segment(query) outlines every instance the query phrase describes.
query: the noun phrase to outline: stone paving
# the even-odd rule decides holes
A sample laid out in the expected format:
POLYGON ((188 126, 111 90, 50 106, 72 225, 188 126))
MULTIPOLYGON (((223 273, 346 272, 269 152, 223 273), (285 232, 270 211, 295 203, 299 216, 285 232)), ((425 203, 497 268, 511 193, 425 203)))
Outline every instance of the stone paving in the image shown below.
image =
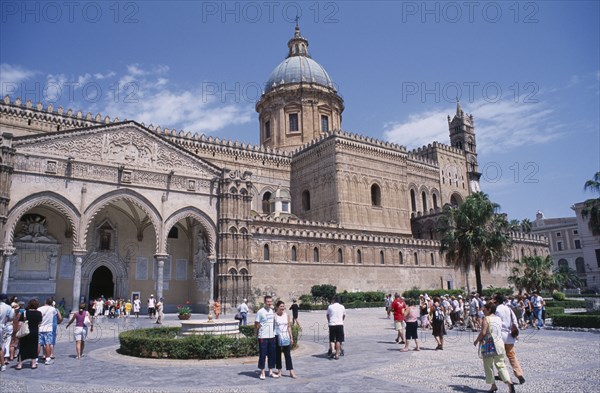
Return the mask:
MULTIPOLYGON (((474 333, 454 330, 449 331, 443 351, 434 351, 435 343, 430 331, 423 332, 420 352, 399 352, 401 346, 395 343, 391 320, 386 319, 382 310, 347 310, 345 356, 336 361, 328 359, 326 352, 327 327, 324 312, 301 313, 300 318, 303 328, 299 349, 293 352, 294 367, 299 377, 295 380, 286 376, 278 379, 268 378, 264 381, 259 380, 255 357, 207 361, 188 360, 142 359, 123 356, 117 353, 119 330, 157 326, 145 317, 135 320, 106 320, 97 324, 86 345, 85 356, 80 360, 75 359, 75 347, 72 337, 72 326, 67 333, 63 325, 59 326, 59 342, 56 349, 56 364, 46 366, 40 363, 38 370, 31 370, 27 361, 21 371, 15 369, 16 362, 12 362, 6 372, 0 373, 0 392, 116 392, 120 393, 151 392, 415 392, 485 392, 490 388, 485 382, 482 364, 473 345, 474 333)), ((525 373, 526 382, 523 386, 516 385, 516 392, 597 392, 600 385, 600 335, 586 332, 536 331, 522 331, 517 347, 517 353, 525 373)), ((166 317, 165 325, 179 325, 176 316, 172 314, 166 317)), ((499 392, 509 391, 505 384, 498 382, 499 392)), ((192 319, 206 319, 201 314, 192 319)))

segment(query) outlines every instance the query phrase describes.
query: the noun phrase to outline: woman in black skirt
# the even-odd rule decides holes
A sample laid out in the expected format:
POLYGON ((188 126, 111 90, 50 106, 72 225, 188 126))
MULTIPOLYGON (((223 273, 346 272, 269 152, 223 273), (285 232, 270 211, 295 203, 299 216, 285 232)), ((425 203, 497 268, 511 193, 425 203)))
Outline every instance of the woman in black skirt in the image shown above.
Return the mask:
POLYGON ((18 363, 16 367, 17 371, 22 369, 22 363, 24 360, 31 359, 31 368, 36 370, 37 366, 38 347, 39 335, 39 326, 42 321, 42 316, 41 312, 37 310, 39 303, 37 299, 31 299, 28 304, 26 312, 20 316, 19 320, 22 324, 26 320, 29 326, 30 333, 19 340, 19 350, 18 363))
POLYGON ((444 307, 440 303, 440 299, 437 295, 434 299, 434 306, 432 312, 432 333, 438 345, 437 344, 436 350, 443 350, 443 336, 447 334, 445 328, 444 324, 445 312, 444 307))

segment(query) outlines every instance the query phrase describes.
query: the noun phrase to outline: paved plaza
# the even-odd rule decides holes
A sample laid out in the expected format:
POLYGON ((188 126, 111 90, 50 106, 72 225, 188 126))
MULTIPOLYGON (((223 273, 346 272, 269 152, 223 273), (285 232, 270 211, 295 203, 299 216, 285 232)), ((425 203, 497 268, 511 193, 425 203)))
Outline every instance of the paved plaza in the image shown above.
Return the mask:
MULTIPOLYGON (((435 341, 428 330, 422 336, 422 351, 399 352, 402 346, 395 343, 391 320, 385 318, 383 310, 361 309, 347 311, 345 355, 338 360, 330 360, 326 355, 327 326, 324 311, 299 314, 303 329, 299 347, 292 355, 298 379, 286 377, 261 381, 256 367, 257 357, 208 361, 186 360, 142 359, 123 356, 117 353, 119 330, 157 326, 146 318, 123 320, 106 320, 96 325, 86 344, 86 355, 80 360, 75 359, 75 346, 72 340, 72 326, 67 333, 64 323, 60 325, 55 364, 47 366, 40 362, 38 370, 31 370, 27 361, 21 371, 15 369, 16 362, 12 362, 6 372, 0 373, 0 392, 181 392, 451 392, 485 392, 490 388, 485 382, 482 363, 473 344, 474 333, 450 330, 443 351, 435 351, 435 341)), ((600 385, 600 333, 534 330, 522 331, 517 347, 517 353, 525 373, 526 382, 523 386, 515 385, 517 392, 597 392, 600 385)), ((177 326, 179 322, 174 314, 168 314, 164 325, 177 326)), ((498 382, 499 392, 509 391, 505 384, 498 382)), ((205 319, 204 315, 194 315, 192 319, 205 319)))

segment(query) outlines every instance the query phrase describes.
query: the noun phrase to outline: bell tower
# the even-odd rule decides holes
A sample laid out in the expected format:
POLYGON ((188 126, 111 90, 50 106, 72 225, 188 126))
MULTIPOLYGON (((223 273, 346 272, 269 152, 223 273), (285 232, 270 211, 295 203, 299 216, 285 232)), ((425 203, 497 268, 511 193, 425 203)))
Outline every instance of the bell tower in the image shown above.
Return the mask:
POLYGON ((479 182, 481 175, 478 170, 475 128, 473 114, 465 114, 461 107, 459 99, 457 102, 456 115, 452 118, 448 116, 450 140, 451 146, 464 151, 466 162, 466 172, 468 176, 470 192, 476 192, 480 191, 480 186, 479 182))

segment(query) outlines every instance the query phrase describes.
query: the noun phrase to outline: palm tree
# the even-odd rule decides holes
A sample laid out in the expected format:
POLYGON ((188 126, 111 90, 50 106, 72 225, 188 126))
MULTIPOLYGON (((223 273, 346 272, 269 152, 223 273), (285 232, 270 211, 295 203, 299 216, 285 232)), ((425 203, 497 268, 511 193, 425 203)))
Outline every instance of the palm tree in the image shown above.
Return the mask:
POLYGON ((495 213, 499 208, 498 204, 491 202, 485 193, 477 192, 468 197, 462 205, 455 207, 449 205, 445 206, 438 231, 443 233, 440 250, 445 253, 446 260, 457 269, 461 269, 468 275, 471 268, 475 267, 477 289, 478 293, 482 293, 483 287, 481 279, 481 269, 483 268, 489 271, 509 255, 512 241, 508 233, 509 225, 505 215, 495 213))
POLYGON ((560 285, 552 274, 552 270, 553 263, 550 256, 543 257, 539 256, 527 256, 515 261, 516 266, 512 269, 512 273, 508 278, 508 282, 514 284, 520 291, 524 289, 528 292, 535 290, 539 291, 543 289, 557 289, 560 285))
POLYGON ((578 276, 576 271, 568 266, 559 266, 553 273, 554 280, 556 281, 558 288, 577 288, 583 286, 578 276))
POLYGON ((526 218, 522 220, 520 226, 521 231, 525 233, 531 233, 532 228, 532 224, 530 220, 527 218, 526 218))
MULTIPOLYGON (((600 235, 600 197, 593 199, 589 199, 584 202, 584 208, 581 212, 582 218, 589 218, 589 226, 591 231, 593 235, 600 235)), ((596 172, 593 179, 587 181, 584 185, 584 191, 590 191, 593 193, 600 194, 600 172, 596 172)))
POLYGON ((515 219, 511 219, 509 223, 509 228, 511 232, 518 232, 522 230, 521 224, 519 220, 515 219))

